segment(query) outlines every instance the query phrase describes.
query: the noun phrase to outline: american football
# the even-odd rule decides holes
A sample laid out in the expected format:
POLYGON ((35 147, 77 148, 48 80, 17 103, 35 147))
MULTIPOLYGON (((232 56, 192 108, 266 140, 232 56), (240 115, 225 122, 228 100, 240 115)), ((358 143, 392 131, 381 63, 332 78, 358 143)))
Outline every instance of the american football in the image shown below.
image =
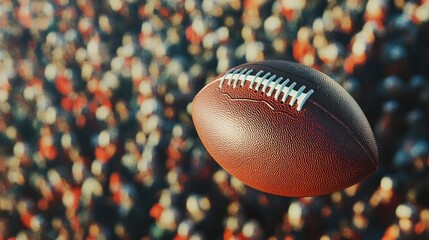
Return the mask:
POLYGON ((272 60, 240 65, 231 69, 207 84, 195 97, 192 104, 192 116, 196 130, 204 146, 221 167, 244 183, 256 189, 273 194, 292 197, 321 195, 344 189, 361 181, 373 173, 378 165, 378 151, 373 132, 361 108, 345 89, 328 76, 321 72, 300 64, 286 61, 272 60))

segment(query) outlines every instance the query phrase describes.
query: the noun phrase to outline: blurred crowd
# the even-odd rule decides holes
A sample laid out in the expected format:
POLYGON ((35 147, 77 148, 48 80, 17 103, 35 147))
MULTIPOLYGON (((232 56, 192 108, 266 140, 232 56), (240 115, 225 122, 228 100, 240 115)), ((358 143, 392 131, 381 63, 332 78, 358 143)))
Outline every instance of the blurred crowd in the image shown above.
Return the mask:
POLYGON ((429 0, 277 0, 179 0, 109 0, 105 1, 85 0, 0 0, 0 239, 193 239, 324 239, 429 239, 429 0), (265 59, 279 59, 295 61, 323 71, 332 77, 354 97, 367 115, 378 141, 381 161, 379 168, 374 175, 360 183, 342 191, 320 197, 288 198, 270 195, 251 189, 221 169, 205 150, 194 130, 190 113, 193 96, 211 79, 238 64, 265 59))

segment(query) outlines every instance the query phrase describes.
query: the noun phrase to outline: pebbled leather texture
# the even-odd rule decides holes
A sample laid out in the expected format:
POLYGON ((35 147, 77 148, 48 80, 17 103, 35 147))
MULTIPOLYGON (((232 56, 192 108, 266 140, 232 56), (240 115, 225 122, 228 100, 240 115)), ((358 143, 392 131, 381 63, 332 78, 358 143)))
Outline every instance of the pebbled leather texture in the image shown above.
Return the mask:
POLYGON ((246 64, 237 67, 268 71, 315 90, 301 111, 297 111, 286 103, 281 103, 259 92, 250 90, 247 83, 242 87, 225 86, 219 89, 220 76, 205 86, 194 99, 192 107, 192 114, 195 127, 204 145, 215 160, 227 171, 251 187, 274 194, 293 197, 322 195, 343 189, 360 181, 374 172, 378 164, 378 154, 375 140, 369 124, 359 106, 345 90, 325 74, 299 64, 283 61, 266 61, 246 64))

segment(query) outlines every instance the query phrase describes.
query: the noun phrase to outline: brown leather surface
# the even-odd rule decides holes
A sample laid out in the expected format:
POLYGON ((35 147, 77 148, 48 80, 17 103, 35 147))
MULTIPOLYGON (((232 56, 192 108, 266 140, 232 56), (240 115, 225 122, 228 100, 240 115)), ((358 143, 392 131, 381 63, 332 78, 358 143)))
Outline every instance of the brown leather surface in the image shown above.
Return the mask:
POLYGON ((244 67, 267 71, 297 83, 297 86, 304 85, 315 90, 300 112, 286 103, 283 104, 261 93, 250 90, 247 82, 244 87, 218 86, 220 79, 216 79, 203 88, 193 101, 192 110, 193 120, 197 131, 204 145, 212 156, 224 169, 250 186, 263 191, 284 196, 309 196, 320 195, 336 191, 355 184, 375 171, 378 163, 378 152, 372 131, 364 115, 358 105, 346 91, 326 75, 301 65, 282 61, 265 62, 246 64, 244 67))

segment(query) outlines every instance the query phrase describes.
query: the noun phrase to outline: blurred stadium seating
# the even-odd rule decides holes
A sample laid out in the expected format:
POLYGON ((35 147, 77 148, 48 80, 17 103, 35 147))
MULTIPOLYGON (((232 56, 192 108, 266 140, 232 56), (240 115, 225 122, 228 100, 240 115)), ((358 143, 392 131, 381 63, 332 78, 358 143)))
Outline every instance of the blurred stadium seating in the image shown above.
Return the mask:
POLYGON ((131 0, 62 0, 40 1, 0 1, 0 239, 173 239, 177 240, 216 239, 429 239, 429 0, 380 0, 216 0, 147 0, 143 1, 131 0), (299 62, 325 72, 337 81, 354 96, 368 117, 376 135, 380 150, 381 164, 376 174, 359 184, 329 195, 309 198, 285 198, 262 193, 247 187, 221 169, 205 151, 194 130, 190 113, 193 96, 211 79, 235 65, 265 59, 281 59, 299 62))

